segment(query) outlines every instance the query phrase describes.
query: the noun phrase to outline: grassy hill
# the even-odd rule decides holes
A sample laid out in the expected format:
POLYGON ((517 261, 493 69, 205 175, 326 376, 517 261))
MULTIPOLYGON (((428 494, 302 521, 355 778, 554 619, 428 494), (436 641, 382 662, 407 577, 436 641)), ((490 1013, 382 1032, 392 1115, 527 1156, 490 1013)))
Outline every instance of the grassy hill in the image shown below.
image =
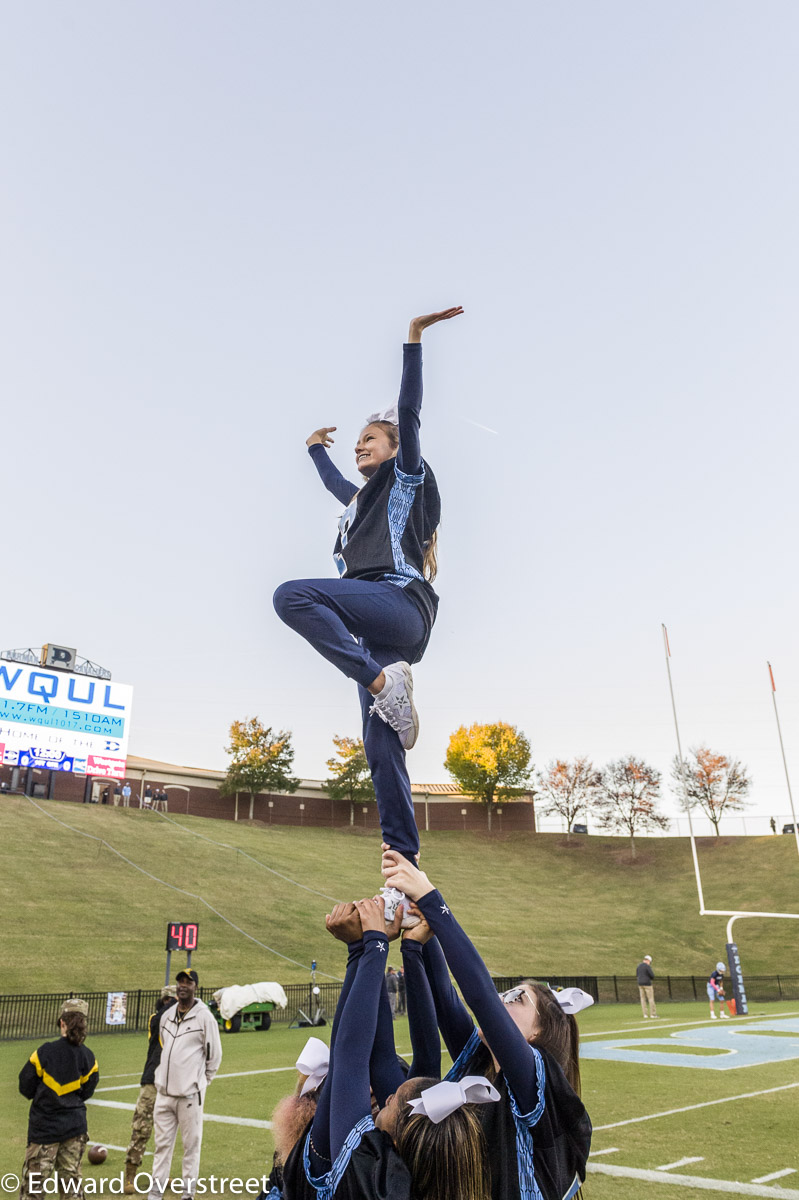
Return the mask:
MULTIPOLYGON (((174 825, 153 813, 40 801, 38 809, 21 796, 0 798, 0 862, 2 866, 2 992, 154 987, 163 977, 166 921, 199 920, 201 942, 194 960, 205 985, 273 979, 284 983, 307 980, 308 972, 253 944, 199 902, 141 874, 131 863, 186 892, 198 894, 237 926, 280 953, 340 978, 342 950, 324 931, 323 918, 334 898, 357 898, 379 887, 379 847, 374 834, 242 824, 183 817, 174 825), (60 825, 50 817, 104 839, 131 862, 125 862, 104 846, 60 825), (228 843, 224 849, 205 839, 228 843)), ((445 895, 494 972, 629 974, 644 953, 652 953, 658 974, 701 974, 724 953, 725 918, 699 917, 688 841, 681 839, 644 839, 633 862, 626 839, 575 837, 568 845, 561 835, 430 833, 422 835, 423 866, 445 895)), ((699 848, 707 907, 799 912, 799 863, 792 837, 702 839, 699 848)), ((736 924, 736 935, 749 974, 795 971, 799 923, 752 920, 736 924)))

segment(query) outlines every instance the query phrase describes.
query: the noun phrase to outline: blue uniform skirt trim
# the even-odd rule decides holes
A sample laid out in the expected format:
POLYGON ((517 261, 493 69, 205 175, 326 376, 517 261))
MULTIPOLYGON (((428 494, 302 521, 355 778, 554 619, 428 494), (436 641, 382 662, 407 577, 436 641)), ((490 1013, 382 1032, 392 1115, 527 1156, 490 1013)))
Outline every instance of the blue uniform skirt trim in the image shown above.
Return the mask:
POLYGON ((360 1144, 363 1134, 376 1128, 371 1115, 361 1119, 351 1130, 330 1169, 325 1175, 318 1177, 312 1176, 309 1154, 310 1130, 306 1138, 303 1154, 303 1162, 306 1176, 312 1187, 316 1190, 319 1200, 331 1200, 349 1164, 352 1154, 360 1144))

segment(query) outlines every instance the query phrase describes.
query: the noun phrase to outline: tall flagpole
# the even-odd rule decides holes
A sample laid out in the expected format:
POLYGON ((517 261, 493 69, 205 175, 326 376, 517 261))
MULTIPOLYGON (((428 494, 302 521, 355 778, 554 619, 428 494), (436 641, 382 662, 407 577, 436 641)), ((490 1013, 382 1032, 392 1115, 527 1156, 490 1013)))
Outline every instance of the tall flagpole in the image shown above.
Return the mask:
POLYGON ((797 821, 786 758, 780 724, 776 698, 776 688, 772 668, 770 662, 767 662, 769 673, 775 715, 788 792, 793 823, 794 832, 797 848, 799 854, 799 828, 797 821))
POLYGON ((662 623, 665 655, 672 707, 678 751, 678 758, 683 789, 684 805, 688 819, 690 841, 700 908, 700 915, 705 914, 705 907, 696 844, 691 814, 682 749, 670 666, 670 648, 666 626, 662 623))

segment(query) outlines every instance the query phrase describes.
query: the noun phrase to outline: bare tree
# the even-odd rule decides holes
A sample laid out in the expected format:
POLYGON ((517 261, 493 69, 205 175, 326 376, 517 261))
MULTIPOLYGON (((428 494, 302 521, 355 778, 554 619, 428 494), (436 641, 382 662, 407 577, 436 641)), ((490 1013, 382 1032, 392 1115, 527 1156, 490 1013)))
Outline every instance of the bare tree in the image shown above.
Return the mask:
POLYGON ((546 770, 539 774, 540 802, 543 811, 559 814, 566 821, 567 839, 570 839, 572 824, 580 812, 588 813, 596 797, 602 777, 588 758, 583 756, 572 761, 557 760, 548 764, 546 770))
POLYGON ((600 822, 607 829, 624 831, 630 835, 631 857, 635 857, 636 852, 634 839, 635 833, 642 830, 668 827, 669 820, 658 811, 661 773, 633 755, 610 762, 601 772, 596 804, 600 822))
POLYGON ((716 836, 720 835, 720 823, 725 811, 741 811, 745 806, 752 782, 745 767, 738 761, 723 754, 713 752, 705 746, 689 749, 689 755, 684 761, 684 777, 681 771, 679 759, 675 756, 672 765, 671 775, 676 793, 684 810, 689 811, 698 806, 713 823, 716 836))

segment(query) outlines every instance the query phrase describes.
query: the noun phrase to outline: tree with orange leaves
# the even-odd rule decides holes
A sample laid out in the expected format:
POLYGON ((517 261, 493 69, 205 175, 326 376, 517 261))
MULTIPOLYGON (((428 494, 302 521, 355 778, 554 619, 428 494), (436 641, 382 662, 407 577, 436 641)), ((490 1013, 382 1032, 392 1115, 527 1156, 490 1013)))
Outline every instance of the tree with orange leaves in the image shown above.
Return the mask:
POLYGON ((669 821, 658 809, 661 773, 633 755, 610 762, 601 772, 596 803, 601 825, 611 830, 620 830, 629 834, 632 858, 636 853, 634 838, 636 832, 647 829, 668 828, 669 821))
POLYGON ((571 761, 559 760, 549 763, 545 771, 539 774, 539 803, 543 812, 555 812, 565 820, 568 840, 570 839, 572 824, 581 811, 587 815, 596 796, 600 781, 600 774, 587 757, 583 756, 571 761))
POLYGON ((737 760, 726 755, 714 752, 705 746, 690 749, 681 771, 679 757, 674 757, 671 774, 675 791, 683 807, 687 812, 698 806, 713 824, 716 836, 720 836, 720 823, 725 811, 741 811, 745 806, 752 782, 745 767, 737 760))

